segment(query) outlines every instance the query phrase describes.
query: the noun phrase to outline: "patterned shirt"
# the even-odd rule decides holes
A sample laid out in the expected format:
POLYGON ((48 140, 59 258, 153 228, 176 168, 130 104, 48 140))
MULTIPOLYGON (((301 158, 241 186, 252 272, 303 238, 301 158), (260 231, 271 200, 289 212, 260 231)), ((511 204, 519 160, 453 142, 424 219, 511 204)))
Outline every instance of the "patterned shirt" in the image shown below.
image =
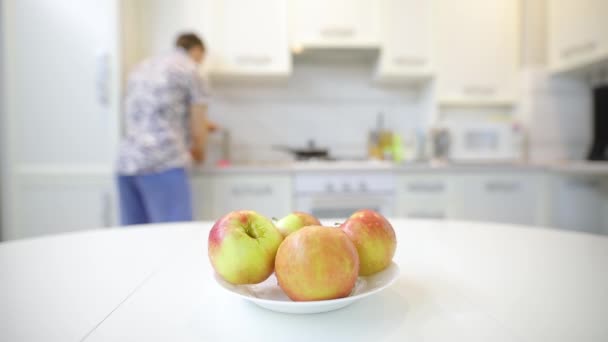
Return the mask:
POLYGON ((189 112, 192 105, 207 103, 207 91, 202 79, 198 73, 196 64, 182 48, 170 53, 151 58, 140 63, 130 75, 126 88, 124 119, 126 131, 120 147, 117 168, 118 173, 124 175, 142 174, 159 172, 178 167, 186 167, 191 164, 190 147, 189 112))

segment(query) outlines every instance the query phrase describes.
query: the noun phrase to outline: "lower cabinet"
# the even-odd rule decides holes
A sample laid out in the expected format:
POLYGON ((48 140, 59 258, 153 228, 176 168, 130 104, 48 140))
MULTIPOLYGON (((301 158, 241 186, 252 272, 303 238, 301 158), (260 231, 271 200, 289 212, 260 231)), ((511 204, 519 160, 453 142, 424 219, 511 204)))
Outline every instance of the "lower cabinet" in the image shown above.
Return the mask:
POLYGON ((534 225, 540 224, 542 217, 542 185, 540 175, 535 173, 511 172, 489 172, 485 173, 467 172, 455 173, 417 174, 404 174, 399 177, 397 212, 400 217, 417 218, 450 219, 497 222, 534 225))
POLYGON ((550 225, 559 228, 576 231, 581 231, 593 233, 608 233, 606 227, 608 216, 605 211, 608 209, 607 199, 608 193, 604 181, 600 178, 569 175, 552 175, 549 181, 548 191, 547 195, 550 199, 550 225))
POLYGON ((245 209, 254 210, 268 217, 280 217, 289 213, 292 209, 292 185, 291 174, 239 174, 231 173, 229 174, 206 174, 195 176, 193 180, 195 213, 196 219, 207 220, 214 220, 231 211, 245 209))
POLYGON ((443 219, 448 218, 448 212, 450 208, 449 201, 449 195, 452 184, 452 175, 442 174, 429 175, 409 174, 398 177, 397 184, 397 196, 396 215, 400 217, 413 218, 436 219, 443 219))
POLYGON ((115 226, 117 219, 116 193, 112 176, 108 175, 64 174, 30 174, 17 176, 18 196, 14 196, 12 221, 3 233, 3 239, 14 239, 105 227, 115 226))
POLYGON ((468 173, 454 178, 450 202, 450 218, 465 220, 531 225, 537 225, 541 223, 542 209, 542 186, 540 174, 524 172, 494 172, 492 173, 468 173))

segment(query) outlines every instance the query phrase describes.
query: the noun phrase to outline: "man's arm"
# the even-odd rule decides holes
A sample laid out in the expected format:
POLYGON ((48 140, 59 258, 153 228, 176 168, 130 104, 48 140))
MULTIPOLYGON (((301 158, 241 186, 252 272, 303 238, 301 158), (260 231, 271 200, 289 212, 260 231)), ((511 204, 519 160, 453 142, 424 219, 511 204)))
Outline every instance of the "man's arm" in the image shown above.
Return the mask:
POLYGON ((205 150, 207 142, 208 129, 207 114, 207 105, 202 104, 191 105, 190 114, 190 126, 192 143, 191 148, 191 153, 193 160, 197 163, 202 163, 205 158, 205 150))

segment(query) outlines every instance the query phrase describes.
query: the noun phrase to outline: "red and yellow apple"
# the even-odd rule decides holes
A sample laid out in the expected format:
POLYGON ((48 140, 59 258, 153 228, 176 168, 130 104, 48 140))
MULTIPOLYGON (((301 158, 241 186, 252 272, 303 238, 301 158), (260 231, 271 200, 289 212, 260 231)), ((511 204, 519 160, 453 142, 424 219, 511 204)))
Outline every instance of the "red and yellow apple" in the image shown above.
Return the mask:
POLYGON ((352 292, 358 276, 359 264, 359 258, 355 246, 346 234, 341 229, 319 226, 308 226, 288 235, 280 246, 276 256, 275 265, 275 273, 280 287, 293 301, 309 301, 326 300, 346 297, 352 292))
POLYGON ((233 284, 254 284, 262 282, 273 273, 276 253, 283 239, 282 235, 270 220, 254 211, 233 211, 218 220, 211 229, 208 239, 208 256, 215 271, 226 281, 233 284))
POLYGON ((371 210, 359 210, 351 215, 340 227, 350 238, 356 247, 359 257, 360 264, 359 273, 360 276, 368 276, 383 270, 389 266, 395 253, 397 241, 394 230, 390 223, 380 214, 371 210))
POLYGON ((296 211, 284 217, 277 222, 276 226, 283 235, 285 237, 290 234, 306 226, 314 226, 312 225, 320 226, 321 224, 317 218, 310 214, 304 212, 300 212, 296 211))

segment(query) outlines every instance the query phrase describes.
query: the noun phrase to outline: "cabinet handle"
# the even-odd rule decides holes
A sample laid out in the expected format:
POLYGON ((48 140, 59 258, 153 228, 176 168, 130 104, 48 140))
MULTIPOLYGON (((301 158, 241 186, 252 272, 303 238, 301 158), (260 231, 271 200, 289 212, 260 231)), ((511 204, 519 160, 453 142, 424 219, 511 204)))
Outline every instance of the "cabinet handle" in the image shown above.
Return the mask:
POLYGON ((463 92, 467 95, 472 96, 489 96, 494 95, 496 91, 493 87, 489 86, 483 86, 476 85, 472 86, 467 86, 463 88, 463 92))
POLYGON ((438 182, 436 183, 413 183, 407 184, 406 188, 408 192, 429 193, 440 193, 445 191, 445 184, 443 183, 438 182))
POLYGON ((107 191, 102 194, 102 201, 101 218, 102 226, 104 227, 108 227, 112 226, 112 203, 111 194, 107 191))
POLYGON ((491 192, 512 192, 517 191, 521 188, 521 184, 519 182, 499 181, 491 181, 486 183, 485 182, 485 187, 486 191, 491 192))
POLYGON ((104 107, 108 107, 110 103, 111 83, 111 62, 110 55, 104 52, 98 54, 96 58, 95 85, 97 102, 104 107))
POLYGON ((414 212, 409 212, 407 213, 407 217, 411 218, 432 219, 445 219, 447 215, 443 212, 423 211, 412 211, 414 212))
POLYGON ((407 56, 397 56, 393 58, 393 64, 400 66, 421 66, 425 64, 426 64, 426 59, 421 57, 407 56))
POLYGON ((255 187, 251 186, 241 186, 239 187, 233 187, 231 193, 235 196, 255 196, 272 195, 273 191, 272 187, 270 186, 255 187))
POLYGON ((267 65, 271 64, 272 60, 272 58, 268 56, 258 55, 243 55, 235 57, 235 60, 237 64, 246 65, 253 65, 260 66, 267 65))
POLYGON ((589 189, 598 189, 601 185, 601 184, 600 180, 596 179, 572 179, 571 181, 570 179, 570 184, 575 187, 589 189))
POLYGON ((322 36, 332 38, 348 38, 353 37, 355 33, 354 29, 350 28, 342 27, 328 27, 320 30, 321 37, 322 36))
POLYGON ((597 47, 597 43, 593 41, 584 43, 572 46, 565 48, 561 51, 561 56, 564 58, 569 58, 574 57, 578 55, 589 53, 594 51, 597 47))

